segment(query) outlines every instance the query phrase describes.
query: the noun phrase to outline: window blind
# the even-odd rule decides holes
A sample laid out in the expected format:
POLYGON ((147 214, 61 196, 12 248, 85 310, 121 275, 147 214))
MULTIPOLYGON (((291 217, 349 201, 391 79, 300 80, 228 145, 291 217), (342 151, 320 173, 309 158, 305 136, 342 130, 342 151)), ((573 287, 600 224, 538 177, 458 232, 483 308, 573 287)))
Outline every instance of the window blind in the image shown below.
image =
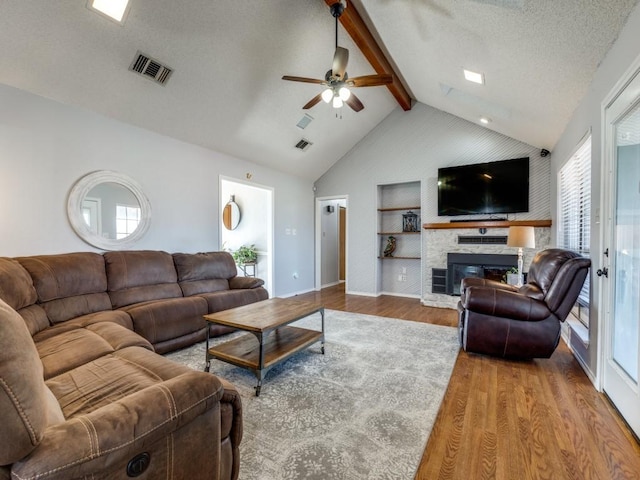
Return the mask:
MULTIPOLYGON (((590 257, 591 181, 591 135, 589 134, 580 144, 575 152, 559 172, 559 199, 558 246, 575 251, 587 257, 590 257)), ((589 277, 587 277, 580 293, 578 303, 582 306, 589 308, 589 277)))

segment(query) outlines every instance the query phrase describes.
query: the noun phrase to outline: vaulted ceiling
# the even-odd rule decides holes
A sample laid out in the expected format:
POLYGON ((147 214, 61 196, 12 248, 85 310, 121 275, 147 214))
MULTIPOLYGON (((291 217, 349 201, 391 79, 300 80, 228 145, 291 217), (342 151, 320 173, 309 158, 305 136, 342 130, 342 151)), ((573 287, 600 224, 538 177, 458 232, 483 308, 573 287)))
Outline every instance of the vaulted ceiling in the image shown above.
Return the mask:
MULTIPOLYGON (((386 86, 354 89, 366 108, 357 114, 345 106, 337 110, 322 102, 307 112, 313 119, 303 131, 296 126, 305 113, 301 106, 322 90, 319 85, 282 81, 282 74, 321 78, 331 66, 335 45, 334 19, 325 0, 130 0, 130 11, 122 26, 86 8, 86 0, 3 0, 0 5, 0 82, 160 133, 313 180, 319 177, 399 105, 386 86), (161 86, 128 70, 138 50, 174 69, 169 81, 161 86), (294 147, 302 137, 313 144, 304 152, 294 147)), ((552 149, 589 85, 594 72, 610 48, 638 0, 349 0, 346 7, 356 9, 387 57, 409 95, 415 100, 477 123, 482 115, 492 120, 486 127, 541 148, 552 149), (485 74, 485 85, 476 85, 463 79, 463 67, 485 74)), ((350 50, 348 72, 351 77, 377 73, 341 25, 338 43, 350 50)))

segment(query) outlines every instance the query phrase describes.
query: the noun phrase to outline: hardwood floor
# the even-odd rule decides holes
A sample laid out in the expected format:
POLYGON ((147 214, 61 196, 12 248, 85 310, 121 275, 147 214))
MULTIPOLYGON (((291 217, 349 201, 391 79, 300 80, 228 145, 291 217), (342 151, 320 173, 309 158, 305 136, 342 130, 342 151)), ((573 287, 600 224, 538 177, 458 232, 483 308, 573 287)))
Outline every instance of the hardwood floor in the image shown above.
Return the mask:
MULTIPOLYGON (((454 480, 471 479, 526 480, 530 479, 621 480, 640 479, 640 446, 604 395, 597 392, 565 344, 562 342, 551 358, 529 361, 510 361, 460 352, 447 390, 415 478, 419 480, 450 479, 454 480)), ((457 327, 457 316, 454 310, 423 307, 418 300, 391 296, 371 297, 345 295, 343 284, 302 295, 297 298, 322 302, 326 308, 457 327)))

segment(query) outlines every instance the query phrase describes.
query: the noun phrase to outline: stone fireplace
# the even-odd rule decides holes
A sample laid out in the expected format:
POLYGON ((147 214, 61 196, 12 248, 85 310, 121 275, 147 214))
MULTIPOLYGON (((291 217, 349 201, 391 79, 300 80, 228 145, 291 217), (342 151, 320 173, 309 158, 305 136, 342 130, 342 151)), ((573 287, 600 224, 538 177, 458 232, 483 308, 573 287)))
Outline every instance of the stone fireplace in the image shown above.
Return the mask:
POLYGON ((447 253, 447 289, 446 293, 450 295, 460 295, 460 283, 463 278, 468 277, 476 277, 485 278, 498 281, 502 280, 505 273, 512 267, 517 267, 517 255, 504 254, 464 253, 447 253))
MULTIPOLYGON (((505 270, 517 265, 517 249, 506 245, 505 241, 497 241, 498 237, 507 238, 509 224, 521 224, 521 222, 443 222, 423 225, 423 265, 422 305, 455 309, 459 300, 458 292, 460 281, 462 277, 481 276, 501 280, 505 270), (452 276, 449 271, 449 254, 474 255, 464 260, 451 263, 475 268, 462 269, 452 276), (482 241, 470 243, 466 241, 470 234, 476 237, 482 237, 482 241), (510 259, 507 263, 497 258, 510 259), (453 294, 453 284, 457 286, 453 294)), ((523 271, 527 273, 529 264, 537 251, 547 248, 550 244, 551 234, 551 221, 531 221, 535 229, 536 249, 525 249, 523 271)))

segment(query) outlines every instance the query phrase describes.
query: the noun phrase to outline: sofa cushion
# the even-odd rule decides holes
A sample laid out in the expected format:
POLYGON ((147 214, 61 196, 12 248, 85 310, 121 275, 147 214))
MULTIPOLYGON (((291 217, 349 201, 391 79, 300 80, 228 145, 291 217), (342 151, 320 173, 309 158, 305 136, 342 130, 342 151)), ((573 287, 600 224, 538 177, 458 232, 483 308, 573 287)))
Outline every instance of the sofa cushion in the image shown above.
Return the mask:
POLYGON ((138 303, 168 298, 182 297, 182 292, 177 282, 177 276, 172 256, 168 253, 160 251, 112 251, 104 254, 108 283, 108 292, 114 309, 138 303))
POLYGON ((134 347, 129 347, 98 358, 47 381, 47 384, 58 399, 66 419, 89 413, 142 390, 193 370, 147 350, 134 347))
POLYGON ((203 317, 207 313, 207 302, 201 297, 191 297, 185 298, 181 297, 136 304, 121 308, 132 317, 135 332, 141 335, 155 346, 157 343, 176 338, 195 332, 204 328, 206 324, 203 317))
POLYGON ((185 296, 188 296, 204 292, 209 292, 229 289, 229 280, 237 275, 237 269, 232 256, 227 252, 222 251, 218 252, 212 252, 191 254, 179 253, 172 254, 178 276, 178 280, 185 296))
POLYGON ((44 378, 48 379, 69 371, 91 361, 114 352, 119 349, 131 346, 138 346, 153 350, 150 344, 143 338, 118 324, 109 322, 100 322, 89 325, 85 328, 75 328, 71 330, 60 332, 53 336, 48 336, 43 333, 34 337, 44 372, 44 378), (40 340, 39 336, 46 337, 40 340))
POLYGON ((96 253, 88 252, 22 257, 17 259, 25 268, 31 276, 38 295, 38 300, 52 323, 59 323, 81 315, 111 309, 111 302, 106 292, 107 288, 107 281, 103 256, 96 253))
POLYGON ((212 313, 264 300, 268 299, 268 293, 266 289, 262 288, 255 288, 251 289, 237 289, 221 292, 205 293, 198 295, 206 300, 208 305, 209 313, 212 313))
POLYGON ((28 272, 15 260, 8 258, 0 257, 0 299, 4 300, 12 309, 17 310, 24 308, 35 303, 37 299, 37 295, 31 278, 28 272))
POLYGON ((30 334, 23 320, 17 312, 0 299, 0 416, 2 423, 0 430, 0 465, 8 465, 26 456, 40 443, 47 427, 63 418, 60 408, 48 393, 43 378, 43 368, 30 334))
POLYGON ((67 321, 59 323, 33 335, 36 342, 39 342, 62 333, 80 328, 84 328, 90 325, 98 323, 114 323, 122 326, 131 331, 133 331, 132 321, 129 315, 124 312, 116 310, 109 310, 83 315, 67 321))

